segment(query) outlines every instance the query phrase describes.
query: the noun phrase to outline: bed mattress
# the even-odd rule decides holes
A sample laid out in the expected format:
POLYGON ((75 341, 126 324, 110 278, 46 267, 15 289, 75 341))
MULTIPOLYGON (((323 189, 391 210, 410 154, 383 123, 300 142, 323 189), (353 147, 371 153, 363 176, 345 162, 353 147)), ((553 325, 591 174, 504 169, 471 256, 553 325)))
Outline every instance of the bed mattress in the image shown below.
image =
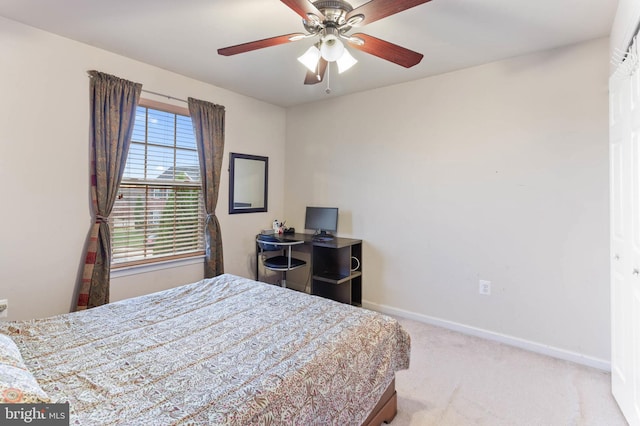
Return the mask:
POLYGON ((367 310, 227 274, 215 278, 79 312, 37 320, 0 323, 0 332, 9 336, 17 345, 28 368, 52 402, 70 402, 71 424, 94 425, 159 425, 180 424, 223 425, 270 424, 339 425, 362 424, 394 377, 394 371, 409 368, 410 338, 395 319, 367 310))

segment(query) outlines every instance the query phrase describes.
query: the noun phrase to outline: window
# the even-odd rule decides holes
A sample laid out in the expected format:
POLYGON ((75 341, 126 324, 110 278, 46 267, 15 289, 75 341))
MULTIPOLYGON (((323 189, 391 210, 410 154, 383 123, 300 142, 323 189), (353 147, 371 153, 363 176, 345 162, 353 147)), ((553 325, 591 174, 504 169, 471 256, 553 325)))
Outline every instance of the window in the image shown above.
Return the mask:
POLYGON ((112 264, 114 268, 141 263, 146 263, 204 254, 203 230, 204 224, 204 208, 202 199, 199 163, 192 123, 187 110, 145 100, 141 100, 137 109, 133 133, 123 177, 110 219, 113 257, 112 264))

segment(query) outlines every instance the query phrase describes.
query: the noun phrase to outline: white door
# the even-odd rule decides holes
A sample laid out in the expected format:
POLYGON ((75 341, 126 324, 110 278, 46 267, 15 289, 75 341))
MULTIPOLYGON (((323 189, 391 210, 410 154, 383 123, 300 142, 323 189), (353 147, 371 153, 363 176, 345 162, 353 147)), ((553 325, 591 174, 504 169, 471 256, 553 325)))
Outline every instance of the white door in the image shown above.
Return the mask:
POLYGON ((610 147, 611 253, 611 308, 612 330, 612 392, 630 425, 640 426, 640 70, 631 76, 618 73, 610 79, 610 147))

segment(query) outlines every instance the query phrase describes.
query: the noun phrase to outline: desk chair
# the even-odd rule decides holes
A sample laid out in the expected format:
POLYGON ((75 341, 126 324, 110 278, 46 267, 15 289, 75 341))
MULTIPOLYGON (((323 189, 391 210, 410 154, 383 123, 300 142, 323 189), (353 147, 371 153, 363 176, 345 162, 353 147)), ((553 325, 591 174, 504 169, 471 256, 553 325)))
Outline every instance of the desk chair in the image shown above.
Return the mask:
POLYGON ((302 241, 281 241, 273 236, 260 234, 256 239, 260 252, 263 264, 266 269, 276 271, 282 272, 281 286, 286 288, 286 272, 290 270, 296 269, 306 265, 306 261, 291 257, 292 246, 305 243, 302 241), (271 251, 281 251, 280 255, 268 257, 263 253, 271 251), (282 253, 284 250, 288 251, 286 255, 282 253))

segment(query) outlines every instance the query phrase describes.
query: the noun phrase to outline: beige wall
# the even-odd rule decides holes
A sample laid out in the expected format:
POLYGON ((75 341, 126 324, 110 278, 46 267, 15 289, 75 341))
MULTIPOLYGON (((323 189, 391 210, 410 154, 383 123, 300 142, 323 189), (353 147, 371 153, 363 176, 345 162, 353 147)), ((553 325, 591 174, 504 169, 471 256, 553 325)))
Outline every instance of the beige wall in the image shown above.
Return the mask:
MULTIPOLYGON (((285 113, 283 109, 242 96, 135 61, 0 18, 0 180, 2 184, 0 218, 0 299, 9 298, 9 319, 33 318, 68 312, 72 303, 86 236, 90 224, 88 160, 89 81, 85 71, 95 69, 142 83, 145 89, 184 99, 190 96, 224 105, 226 109, 226 142, 220 195, 217 211, 222 228, 226 271, 245 276, 252 276, 251 257, 255 231, 268 226, 274 217, 280 216, 283 208, 285 113), (270 161, 269 213, 228 215, 228 152, 236 152, 268 156, 270 161)), ((198 280, 203 276, 203 265, 197 264, 172 269, 120 277, 112 280, 112 301, 198 280)), ((169 101, 151 96, 154 100, 169 101)))
POLYGON ((340 207, 339 233, 364 239, 363 296, 368 306, 488 332, 542 347, 548 346, 606 363, 610 357, 608 258, 608 121, 607 107, 608 39, 602 39, 578 45, 515 58, 412 82, 288 109, 285 194, 287 224, 303 226, 305 205, 327 205, 340 207), (479 279, 492 281, 492 296, 478 294, 479 279))

